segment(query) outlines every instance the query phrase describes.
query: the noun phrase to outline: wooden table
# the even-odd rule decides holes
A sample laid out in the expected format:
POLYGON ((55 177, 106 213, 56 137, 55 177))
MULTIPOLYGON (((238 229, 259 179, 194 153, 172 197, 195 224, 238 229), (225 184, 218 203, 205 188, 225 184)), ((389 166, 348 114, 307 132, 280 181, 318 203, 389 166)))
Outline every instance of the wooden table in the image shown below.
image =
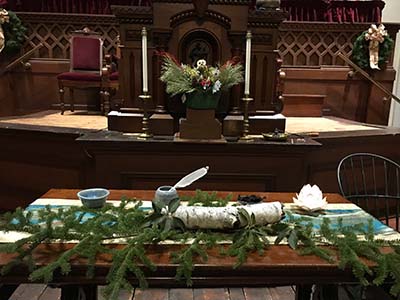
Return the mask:
MULTIPOLYGON (((207 263, 198 263, 193 272, 193 287, 241 287, 246 286, 250 287, 274 285, 287 285, 300 284, 357 282, 350 270, 339 270, 336 265, 331 264, 315 256, 300 256, 286 245, 274 245, 261 256, 257 254, 249 256, 246 263, 237 269, 232 269, 237 258, 226 256, 220 257, 218 249, 210 249, 207 263)), ((67 276, 55 275, 53 283, 62 286, 62 299, 73 299, 76 295, 78 286, 84 287, 88 298, 92 299, 96 298, 96 286, 106 284, 106 276, 110 266, 110 256, 103 255, 97 259, 95 277, 90 279, 86 278, 86 262, 80 258, 73 261, 71 273, 67 276)), ((170 262, 170 252, 177 249, 180 245, 151 245, 148 249, 148 256, 157 266, 156 272, 146 271, 150 287, 182 287, 182 283, 178 282, 174 279, 176 266, 170 262)), ((40 265, 49 263, 66 249, 71 248, 73 244, 56 244, 41 245, 36 253, 38 261, 40 265)), ((0 277, 0 283, 17 284, 29 282, 28 277, 28 270, 23 267, 14 269, 10 274, 0 277)), ((109 200, 118 200, 124 195, 130 197, 136 197, 151 200, 155 191, 129 190, 111 190, 109 200)), ((266 197, 266 201, 292 202, 293 193, 266 193, 232 192, 234 200, 240 194, 254 194, 266 197)), ((52 189, 41 197, 45 198, 76 199, 77 190, 52 189)), ((344 203, 349 202, 337 194, 326 194, 329 203, 344 203)), ((5 254, 0 254, 0 266, 6 264, 13 256, 5 254)), ((194 193, 191 191, 178 191, 181 195, 194 193)), ((137 280, 133 277, 129 279, 133 284, 137 284, 137 280)), ((226 196, 229 192, 220 192, 220 196, 226 196)))

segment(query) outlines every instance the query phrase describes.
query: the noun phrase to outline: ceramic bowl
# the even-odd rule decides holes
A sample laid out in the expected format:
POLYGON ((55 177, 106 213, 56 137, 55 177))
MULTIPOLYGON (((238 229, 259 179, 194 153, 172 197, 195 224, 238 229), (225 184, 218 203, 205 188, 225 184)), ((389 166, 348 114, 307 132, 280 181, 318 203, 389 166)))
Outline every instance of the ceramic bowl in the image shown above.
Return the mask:
POLYGON ((177 191, 174 187, 170 186, 161 186, 156 190, 154 200, 156 201, 160 201, 164 202, 167 206, 173 200, 177 198, 179 198, 177 191))
POLYGON ((78 197, 85 206, 89 208, 98 208, 103 207, 105 203, 110 192, 106 189, 102 188, 92 188, 88 189, 82 190, 77 193, 78 197))

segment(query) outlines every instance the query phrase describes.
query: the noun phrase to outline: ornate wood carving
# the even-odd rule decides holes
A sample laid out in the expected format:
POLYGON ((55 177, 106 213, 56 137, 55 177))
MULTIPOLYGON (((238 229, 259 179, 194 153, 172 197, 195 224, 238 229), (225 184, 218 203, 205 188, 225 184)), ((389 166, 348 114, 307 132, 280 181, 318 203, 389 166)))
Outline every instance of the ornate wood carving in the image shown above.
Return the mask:
MULTIPOLYGON (((225 28, 230 30, 231 24, 231 19, 215 11, 210 10, 206 10, 202 18, 204 22, 204 20, 208 20, 219 24, 225 28)), ((170 18, 170 24, 173 29, 175 27, 182 23, 186 22, 198 16, 196 10, 186 10, 175 15, 170 18)))
MULTIPOLYGON (((218 5, 228 5, 226 4, 233 5, 240 5, 249 6, 250 1, 248 0, 209 0, 209 4, 218 5)), ((192 3, 192 0, 154 0, 151 2, 162 3, 192 3)))
POLYGON ((145 24, 152 24, 153 20, 152 18, 153 14, 152 7, 140 6, 129 6, 115 5, 111 5, 111 9, 114 15, 118 16, 119 23, 145 24))
MULTIPOLYGON (((337 57, 338 50, 350 57, 354 41, 359 34, 368 28, 369 24, 337 24, 333 23, 301 22, 284 22, 280 27, 280 34, 279 38, 278 49, 283 60, 283 66, 341 66, 345 65, 344 61, 337 57)), ((388 27, 389 34, 394 38, 398 28, 394 25, 389 24, 388 27)), ((389 61, 390 66, 393 61, 389 61)))
POLYGON ((59 14, 25 13, 17 13, 27 28, 27 41, 24 47, 25 52, 30 50, 40 43, 44 45, 34 57, 46 58, 69 59, 69 41, 70 33, 77 30, 81 30, 85 26, 89 27, 92 31, 100 32, 103 36, 105 51, 107 53, 115 53, 117 45, 117 37, 119 33, 119 27, 114 16, 71 15, 59 14))
MULTIPOLYGON (((350 56, 355 37, 368 28, 369 24, 365 23, 349 24, 324 23, 312 22, 284 22, 279 26, 278 49, 284 66, 318 66, 322 65, 341 66, 345 63, 335 54, 339 50, 350 56)), ((106 52, 115 52, 119 27, 115 16, 107 15, 60 14, 48 13, 25 13, 21 12, 17 14, 28 29, 27 42, 23 50, 28 51, 41 42, 45 45, 34 57, 39 58, 69 58, 69 48, 68 39, 71 31, 82 29, 85 25, 94 31, 102 33, 105 41, 106 52)), ((139 17, 134 20, 143 19, 140 23, 145 24, 152 11, 150 7, 128 7, 128 11, 134 12, 139 17)), ((208 11, 210 17, 219 22, 226 28, 230 27, 231 20, 218 13, 208 11)), ((249 25, 256 27, 267 24, 260 21, 261 17, 265 18, 265 14, 250 13, 249 18, 249 25)), ((256 43, 269 43, 271 34, 259 34, 255 33, 252 40, 256 43)), ((171 18, 171 26, 183 18, 185 14, 181 13, 171 18)), ((397 26, 389 24, 387 28, 390 34, 394 39, 397 26)), ((233 48, 242 47, 240 38, 234 43, 230 37, 233 48)), ((129 35, 128 39, 133 40, 140 37, 135 37, 134 29, 129 35)), ((114 11, 121 11, 121 7, 113 6, 114 11)), ((162 38, 159 34, 157 38, 162 38)), ((153 41, 157 44, 160 42, 153 41)), ((127 21, 128 19, 121 19, 127 21)))

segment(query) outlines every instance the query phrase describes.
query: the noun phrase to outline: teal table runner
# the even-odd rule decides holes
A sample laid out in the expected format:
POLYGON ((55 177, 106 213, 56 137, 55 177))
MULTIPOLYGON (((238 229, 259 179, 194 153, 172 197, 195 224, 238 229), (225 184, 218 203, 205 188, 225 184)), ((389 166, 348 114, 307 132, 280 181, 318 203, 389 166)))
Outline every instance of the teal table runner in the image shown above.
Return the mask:
MULTIPOLYGON (((339 218, 341 219, 344 226, 350 226, 358 224, 364 224, 366 230, 371 218, 375 236, 377 239, 391 240, 400 239, 400 233, 387 226, 354 204, 350 203, 337 204, 335 203, 329 203, 323 213, 313 216, 302 214, 293 203, 285 203, 285 212, 289 212, 294 218, 299 218, 306 217, 308 222, 312 222, 314 229, 318 230, 323 221, 324 218, 329 218, 331 222, 330 223, 333 228, 337 226, 339 218)), ((66 208, 73 206, 82 206, 81 202, 78 200, 41 198, 36 200, 26 208, 26 211, 37 212, 49 205, 55 209, 66 208)), ((13 242, 27 235, 19 232, 7 232, 9 233, 0 232, 0 242, 4 243, 13 242)), ((151 201, 142 201, 142 208, 145 210, 152 210, 151 201)), ((87 212, 81 222, 83 222, 94 215, 87 212)), ((114 205, 119 205, 119 201, 107 201, 107 203, 114 205)), ((32 221, 36 221, 34 217, 32 221)))

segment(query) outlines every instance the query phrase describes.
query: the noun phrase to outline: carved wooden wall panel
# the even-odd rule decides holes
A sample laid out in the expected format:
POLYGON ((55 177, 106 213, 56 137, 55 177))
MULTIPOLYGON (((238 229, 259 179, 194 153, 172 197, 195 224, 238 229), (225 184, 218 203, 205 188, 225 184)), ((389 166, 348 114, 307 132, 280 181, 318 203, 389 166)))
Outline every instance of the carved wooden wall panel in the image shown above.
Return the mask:
MULTIPOLYGON (((343 66, 344 62, 336 56, 336 52, 341 51, 347 55, 351 54, 353 42, 357 35, 368 28, 370 24, 344 24, 309 22, 285 22, 281 24, 278 48, 284 66, 343 66)), ((40 58, 46 58, 69 59, 69 32, 89 26, 92 30, 103 33, 106 52, 115 52, 118 32, 119 28, 115 17, 111 15, 96 15, 70 14, 26 13, 18 13, 28 30, 26 46, 23 51, 27 51, 40 42, 45 45, 35 57, 40 58)), ((390 35, 395 38, 395 25, 388 25, 390 35)))
MULTIPOLYGON (((369 28, 370 24, 338 24, 328 23, 306 22, 284 22, 280 28, 280 37, 278 45, 278 49, 283 61, 283 66, 308 66, 312 67, 319 66, 341 66, 345 65, 344 61, 337 57, 337 52, 340 51, 350 57, 352 50, 354 41, 359 34, 369 28)), ((396 29, 392 24, 387 27, 392 38, 396 37, 396 29)))
POLYGON ((28 51, 41 42, 44 46, 35 57, 44 58, 69 59, 69 42, 70 32, 76 30, 80 30, 87 26, 93 31, 100 32, 103 36, 104 41, 105 53, 114 53, 116 49, 117 35, 118 37, 118 25, 113 16, 72 15, 60 14, 28 13, 18 13, 24 24, 27 28, 27 42, 23 51, 28 51))

